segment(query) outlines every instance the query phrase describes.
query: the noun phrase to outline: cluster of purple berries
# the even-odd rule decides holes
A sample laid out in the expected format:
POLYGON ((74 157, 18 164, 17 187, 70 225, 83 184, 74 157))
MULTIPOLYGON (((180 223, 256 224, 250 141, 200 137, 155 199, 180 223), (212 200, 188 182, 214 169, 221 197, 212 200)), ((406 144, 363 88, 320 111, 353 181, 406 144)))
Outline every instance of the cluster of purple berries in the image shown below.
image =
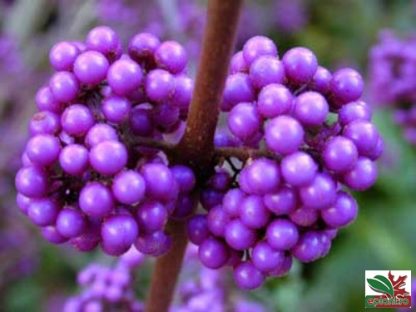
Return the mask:
MULTIPOLYGON (((100 244, 105 252, 111 255, 119 255, 127 251, 133 243, 143 254, 162 255, 170 246, 170 238, 164 231, 165 224, 174 211, 177 204, 188 203, 188 210, 192 208, 186 195, 194 187, 195 179, 191 170, 183 166, 168 167, 165 155, 156 149, 141 147, 137 140, 141 138, 159 140, 182 127, 185 121, 194 83, 185 73, 187 62, 186 52, 180 44, 172 41, 160 42, 158 38, 150 34, 141 33, 134 36, 128 46, 128 54, 123 54, 119 37, 111 28, 102 26, 91 29, 84 42, 60 42, 50 50, 50 63, 56 71, 47 85, 41 88, 36 95, 36 103, 39 111, 33 115, 29 126, 30 138, 22 155, 23 166, 16 175, 17 201, 19 207, 41 230, 46 239, 57 244, 69 241, 79 250, 88 251, 100 244)), ((175 216, 180 217, 188 212, 181 209, 175 216)))
POLYGON ((250 300, 234 289, 227 287, 227 276, 222 270, 213 270, 202 266, 198 260, 198 251, 195 245, 189 244, 186 255, 184 260, 186 264, 182 279, 180 280, 174 302, 169 311, 172 312, 222 312, 226 311, 243 312, 265 312, 269 310, 260 303, 250 300))
POLYGON ((122 255, 113 267, 106 266, 95 263, 91 264, 82 270, 78 275, 78 283, 83 289, 78 295, 68 298, 63 308, 64 312, 104 311, 120 311, 143 312, 144 308, 143 303, 135 299, 134 282, 134 272, 137 267, 141 265, 144 260, 144 256, 133 247, 129 251, 122 255))
MULTIPOLYGON (((317 260, 328 253, 337 230, 353 222, 357 215, 358 207, 354 198, 345 190, 364 191, 375 183, 377 176, 376 160, 382 153, 383 141, 371 119, 370 107, 360 99, 363 91, 362 77, 353 69, 341 69, 332 74, 326 69, 318 65, 316 56, 308 49, 301 47, 290 49, 279 59, 276 45, 269 38, 258 36, 248 40, 241 51, 234 55, 223 95, 222 110, 227 112, 228 128, 234 139, 228 143, 246 148, 248 155, 254 147, 265 155, 248 159, 234 177, 235 181, 222 168, 212 177, 204 207, 208 210, 207 214, 194 216, 188 223, 189 239, 199 246, 199 259, 206 266, 215 270, 228 264, 234 267, 234 278, 239 288, 252 289, 261 286, 267 276, 282 276, 290 270, 293 257, 305 263, 317 260)), ((226 140, 217 137, 223 147, 226 140)))
POLYGON ((378 105, 387 105, 393 107, 395 112, 394 117, 395 122, 403 128, 404 136, 407 141, 412 145, 416 145, 416 43, 416 38, 412 37, 405 39, 399 38, 393 32, 385 31, 380 34, 380 41, 371 49, 370 56, 370 73, 371 89, 374 100, 378 105))

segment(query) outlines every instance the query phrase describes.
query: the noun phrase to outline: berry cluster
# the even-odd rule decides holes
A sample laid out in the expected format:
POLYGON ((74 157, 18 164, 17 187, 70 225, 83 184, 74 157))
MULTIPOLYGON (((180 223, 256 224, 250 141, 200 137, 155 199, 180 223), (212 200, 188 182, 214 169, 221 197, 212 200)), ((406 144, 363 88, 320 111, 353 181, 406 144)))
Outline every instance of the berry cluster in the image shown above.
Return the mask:
POLYGON ((374 100, 379 105, 390 105, 395 111, 394 118, 395 122, 403 128, 404 136, 407 141, 412 145, 416 145, 416 56, 414 52, 416 48, 416 38, 401 39, 391 32, 386 31, 381 33, 380 40, 372 49, 370 53, 370 73, 371 89, 374 100))
POLYGON ((134 284, 134 270, 144 261, 144 256, 137 251, 133 246, 129 251, 122 255, 115 266, 110 267, 94 263, 83 269, 78 275, 78 284, 84 288, 78 295, 68 298, 62 311, 66 312, 101 311, 112 311, 115 309, 119 311, 144 312, 144 308, 143 303, 135 299, 134 284))
POLYGON ((227 112, 228 128, 235 140, 222 133, 217 133, 216 142, 222 146, 241 146, 245 148, 248 158, 240 170, 236 170, 233 180, 223 167, 216 172, 205 191, 205 207, 209 213, 195 216, 188 223, 189 239, 199 246, 199 258, 205 266, 215 269, 228 265, 234 266, 234 277, 238 286, 247 289, 259 287, 267 276, 282 276, 289 271, 293 257, 303 262, 315 261, 328 253, 338 229, 346 226, 356 219, 358 207, 356 201, 346 190, 363 191, 375 184, 377 176, 376 160, 383 151, 383 141, 371 119, 371 111, 367 104, 359 100, 363 90, 363 79, 355 70, 347 68, 332 73, 319 65, 316 56, 308 49, 299 47, 288 50, 280 60, 275 45, 269 38, 258 36, 248 40, 241 51, 234 55, 223 95, 222 110, 227 112))
POLYGON ((60 42, 50 50, 50 63, 56 71, 51 78, 48 85, 41 88, 36 95, 36 103, 39 111, 33 115, 29 125, 30 137, 22 157, 23 167, 18 171, 15 181, 18 192, 17 201, 20 208, 34 223, 40 227, 45 238, 54 243, 63 243, 69 240, 79 250, 88 251, 100 244, 105 252, 111 255, 119 255, 127 251, 134 242, 142 253, 157 255, 164 253, 170 246, 170 237, 163 231, 169 216, 181 217, 189 213, 193 206, 187 195, 194 186, 195 179, 191 170, 183 166, 169 168, 165 155, 158 150, 140 145, 140 139, 173 140, 172 134, 183 129, 194 83, 185 73, 187 55, 181 45, 172 41, 160 42, 158 38, 150 34, 141 33, 134 36, 128 46, 128 54, 122 54, 121 44, 117 34, 110 28, 102 26, 92 29, 84 42, 60 42), (181 208, 175 213, 176 205, 181 208))

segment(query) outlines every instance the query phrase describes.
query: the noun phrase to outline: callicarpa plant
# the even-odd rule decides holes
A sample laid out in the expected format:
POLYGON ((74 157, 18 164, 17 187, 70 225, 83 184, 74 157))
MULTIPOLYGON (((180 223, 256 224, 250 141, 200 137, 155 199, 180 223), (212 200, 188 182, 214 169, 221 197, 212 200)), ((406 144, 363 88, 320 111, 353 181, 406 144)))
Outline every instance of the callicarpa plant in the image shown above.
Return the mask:
POLYGON ((232 54, 241 1, 210 0, 208 6, 208 15, 197 76, 195 82, 186 73, 187 51, 175 41, 162 41, 148 33, 139 33, 132 38, 124 51, 117 34, 110 27, 102 26, 92 29, 83 42, 67 41, 56 44, 50 51, 50 62, 55 72, 47 84, 38 91, 35 100, 39 110, 29 122, 30 137, 22 157, 23 166, 16 175, 17 201, 20 208, 41 230, 45 239, 57 244, 68 242, 81 251, 89 251, 98 246, 109 255, 120 256, 133 247, 144 254, 158 257, 146 306, 147 311, 168 311, 188 239, 198 246, 199 260, 207 267, 214 270, 228 265, 233 271, 235 283, 242 289, 253 289, 261 286, 267 277, 281 277, 289 271, 293 260, 313 262, 328 253, 337 230, 350 224, 357 217, 358 205, 348 190, 363 191, 375 184, 377 176, 376 160, 382 152, 383 142, 371 119, 371 110, 360 98, 363 91, 363 81, 359 73, 349 67, 332 73, 320 65, 313 52, 301 46, 279 54, 277 45, 268 37, 256 36, 245 42, 242 51, 232 54), (226 117, 226 128, 219 125, 220 111, 226 117))

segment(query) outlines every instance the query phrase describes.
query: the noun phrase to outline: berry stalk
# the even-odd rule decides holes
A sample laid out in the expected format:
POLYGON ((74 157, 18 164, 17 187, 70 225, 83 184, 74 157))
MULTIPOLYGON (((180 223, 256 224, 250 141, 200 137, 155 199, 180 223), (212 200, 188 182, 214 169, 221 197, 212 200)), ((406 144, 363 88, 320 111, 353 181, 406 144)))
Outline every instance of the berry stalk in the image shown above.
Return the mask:
MULTIPOLYGON (((175 162, 185 163, 191 166, 195 171, 199 180, 204 179, 211 169, 210 167, 215 155, 214 144, 214 134, 218 119, 219 107, 234 43, 242 0, 223 1, 219 0, 209 0, 208 5, 208 13, 207 23, 203 40, 202 53, 197 75, 195 88, 188 117, 185 135, 175 150, 175 162)), ((174 222, 170 221, 167 230, 171 233, 173 246, 169 252, 157 260, 146 305, 146 312, 164 312, 168 310, 174 292, 175 286, 181 267, 187 241, 184 222, 174 222)))
POLYGON ((200 177, 207 175, 214 156, 214 134, 218 119, 220 103, 228 69, 228 65, 232 54, 240 9, 243 0, 222 1, 218 0, 212 0, 208 2, 208 14, 207 23, 203 40, 201 56, 196 79, 195 90, 192 99, 187 121, 187 125, 185 134, 178 146, 177 152, 178 158, 182 161, 186 161, 197 172, 200 177))

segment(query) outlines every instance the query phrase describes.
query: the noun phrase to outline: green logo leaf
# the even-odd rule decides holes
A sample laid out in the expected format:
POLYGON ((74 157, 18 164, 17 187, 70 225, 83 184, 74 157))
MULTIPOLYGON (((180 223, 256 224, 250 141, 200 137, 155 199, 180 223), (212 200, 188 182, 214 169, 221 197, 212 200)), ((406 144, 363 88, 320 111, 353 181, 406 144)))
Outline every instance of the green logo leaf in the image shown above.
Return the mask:
POLYGON ((369 283, 370 288, 377 292, 387 294, 391 296, 392 298, 394 295, 394 291, 390 281, 385 277, 380 275, 378 275, 373 278, 375 279, 367 279, 368 285, 369 283))

